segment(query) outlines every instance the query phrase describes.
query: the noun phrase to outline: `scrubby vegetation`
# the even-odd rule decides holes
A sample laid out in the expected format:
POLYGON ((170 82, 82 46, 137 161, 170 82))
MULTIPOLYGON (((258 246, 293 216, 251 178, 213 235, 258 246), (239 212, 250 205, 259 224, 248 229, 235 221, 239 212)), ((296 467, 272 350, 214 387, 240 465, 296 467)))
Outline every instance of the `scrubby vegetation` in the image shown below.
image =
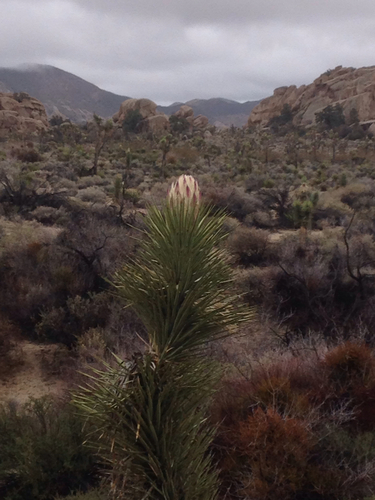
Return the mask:
MULTIPOLYGON (((223 378, 205 407, 205 416, 218 430, 209 450, 219 475, 219 499, 364 499, 373 497, 375 486, 374 428, 375 366, 374 358, 375 296, 375 143, 371 134, 357 121, 354 110, 345 124, 338 107, 322 111, 317 126, 306 129, 294 127, 291 110, 287 108, 264 129, 191 130, 185 123, 172 120, 171 133, 164 137, 137 132, 137 115, 117 128, 98 119, 81 127, 68 122, 55 121, 49 132, 37 137, 12 137, 0 143, 0 323, 1 381, 7 382, 22 365, 22 342, 54 343, 61 346, 54 359, 45 364, 46 373, 64 379, 70 389, 84 384, 83 371, 93 374, 103 359, 111 365, 114 355, 137 363, 145 349, 147 325, 113 293, 114 274, 142 255, 146 213, 150 204, 161 207, 171 183, 181 174, 195 175, 212 215, 223 209, 229 214, 224 224, 228 237, 219 244, 229 259, 236 281, 232 293, 258 313, 253 321, 236 328, 229 339, 216 341, 204 354, 223 369, 223 378)), ((25 406, 2 405, 1 414, 0 492, 7 500, 71 498, 105 498, 109 490, 105 468, 93 451, 83 445, 86 430, 65 396, 62 401, 34 401, 25 406)))

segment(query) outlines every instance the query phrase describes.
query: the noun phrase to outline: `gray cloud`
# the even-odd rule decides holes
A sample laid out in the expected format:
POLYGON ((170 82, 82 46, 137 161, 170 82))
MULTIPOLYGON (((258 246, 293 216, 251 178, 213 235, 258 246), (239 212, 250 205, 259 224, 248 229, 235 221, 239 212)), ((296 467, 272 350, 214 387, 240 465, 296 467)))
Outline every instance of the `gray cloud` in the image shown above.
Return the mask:
POLYGON ((2 28, 0 32, 0 66, 12 66, 22 63, 51 64, 82 77, 103 88, 120 94, 138 97, 148 97, 159 103, 220 96, 243 101, 262 98, 272 93, 274 88, 283 85, 309 83, 327 69, 339 65, 360 67, 375 64, 375 33, 373 29, 375 6, 374 1, 320 0, 307 2, 302 0, 265 0, 261 3, 247 0, 35 0, 0 0, 2 8, 2 28))

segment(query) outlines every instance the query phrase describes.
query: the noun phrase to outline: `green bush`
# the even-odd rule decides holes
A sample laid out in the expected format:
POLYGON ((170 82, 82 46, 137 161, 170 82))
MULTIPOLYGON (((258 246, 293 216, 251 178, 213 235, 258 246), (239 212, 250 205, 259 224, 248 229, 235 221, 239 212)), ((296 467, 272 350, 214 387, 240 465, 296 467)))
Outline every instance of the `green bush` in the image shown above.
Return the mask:
POLYGON ((83 446, 86 436, 83 430, 82 422, 69 406, 58 404, 51 398, 45 397, 31 402, 21 407, 11 404, 0 406, 0 497, 6 500, 53 500, 56 495, 66 495, 78 490, 84 491, 97 482, 98 463, 96 458, 90 450, 83 446))

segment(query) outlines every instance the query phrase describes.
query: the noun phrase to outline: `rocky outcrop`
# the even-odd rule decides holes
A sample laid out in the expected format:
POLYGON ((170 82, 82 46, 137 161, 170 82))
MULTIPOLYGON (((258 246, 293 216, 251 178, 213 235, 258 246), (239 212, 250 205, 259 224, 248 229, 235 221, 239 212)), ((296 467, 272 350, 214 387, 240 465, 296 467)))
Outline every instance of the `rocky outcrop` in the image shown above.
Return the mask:
POLYGON ((194 113, 193 109, 190 106, 186 105, 182 105, 177 112, 174 113, 174 115, 180 118, 183 118, 188 119, 192 117, 193 117, 194 113))
POLYGON ((156 109, 157 105, 152 101, 148 99, 128 99, 122 102, 119 112, 114 116, 114 120, 116 119, 121 122, 125 119, 129 111, 139 111, 139 112, 143 118, 148 118, 157 114, 156 109))
POLYGON ((202 128, 202 129, 207 127, 209 121, 207 117, 203 115, 199 115, 195 117, 193 121, 193 126, 197 128, 202 128))
POLYGON ((191 128, 198 128, 202 129, 206 128, 209 122, 208 118, 200 113, 198 116, 194 116, 194 111, 191 106, 186 105, 182 105, 179 110, 174 113, 174 116, 185 119, 190 124, 191 128))
POLYGON ((280 115, 285 104, 289 105, 294 115, 293 122, 297 125, 309 126, 315 122, 315 114, 321 111, 328 105, 340 104, 343 108, 345 116, 349 116, 350 110, 356 108, 360 121, 375 121, 375 66, 360 68, 345 68, 338 66, 334 70, 330 70, 323 74, 309 85, 283 87, 277 88, 272 96, 263 100, 252 110, 248 122, 248 126, 260 125, 265 127, 271 118, 280 115))
POLYGON ((121 124, 127 116, 129 112, 138 111, 143 119, 139 122, 136 130, 140 132, 150 132, 156 135, 161 135, 169 130, 170 126, 168 118, 165 114, 156 112, 157 104, 150 100, 144 98, 142 99, 127 99, 121 104, 119 112, 113 116, 113 121, 116 123, 121 124))
POLYGON ((142 123, 142 125, 146 131, 152 132, 155 135, 162 135, 169 131, 170 127, 169 120, 167 116, 163 114, 156 114, 158 115, 147 117, 142 123))
POLYGON ((44 107, 41 102, 25 93, 11 94, 13 93, 0 93, 0 136, 6 136, 11 134, 22 135, 27 135, 41 132, 46 130, 49 126, 47 115, 44 107))

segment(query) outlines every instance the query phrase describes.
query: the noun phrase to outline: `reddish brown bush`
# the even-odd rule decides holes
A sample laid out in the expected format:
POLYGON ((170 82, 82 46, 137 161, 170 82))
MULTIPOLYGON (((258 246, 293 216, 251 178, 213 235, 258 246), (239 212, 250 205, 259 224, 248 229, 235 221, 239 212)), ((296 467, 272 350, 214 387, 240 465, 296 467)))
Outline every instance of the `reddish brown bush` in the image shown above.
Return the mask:
POLYGON ((349 341, 336 347, 327 353, 324 359, 323 364, 328 371, 329 377, 332 382, 340 388, 348 389, 360 385, 367 385, 374 381, 375 360, 370 348, 363 344, 359 344, 349 341))
POLYGON ((238 432, 236 445, 242 457, 246 462, 251 471, 248 477, 243 477, 243 493, 254 498, 270 499, 291 498, 306 486, 310 458, 314 445, 314 439, 311 433, 307 428, 306 423, 299 419, 283 417, 273 409, 263 410, 259 408, 244 422, 240 423, 238 432))

